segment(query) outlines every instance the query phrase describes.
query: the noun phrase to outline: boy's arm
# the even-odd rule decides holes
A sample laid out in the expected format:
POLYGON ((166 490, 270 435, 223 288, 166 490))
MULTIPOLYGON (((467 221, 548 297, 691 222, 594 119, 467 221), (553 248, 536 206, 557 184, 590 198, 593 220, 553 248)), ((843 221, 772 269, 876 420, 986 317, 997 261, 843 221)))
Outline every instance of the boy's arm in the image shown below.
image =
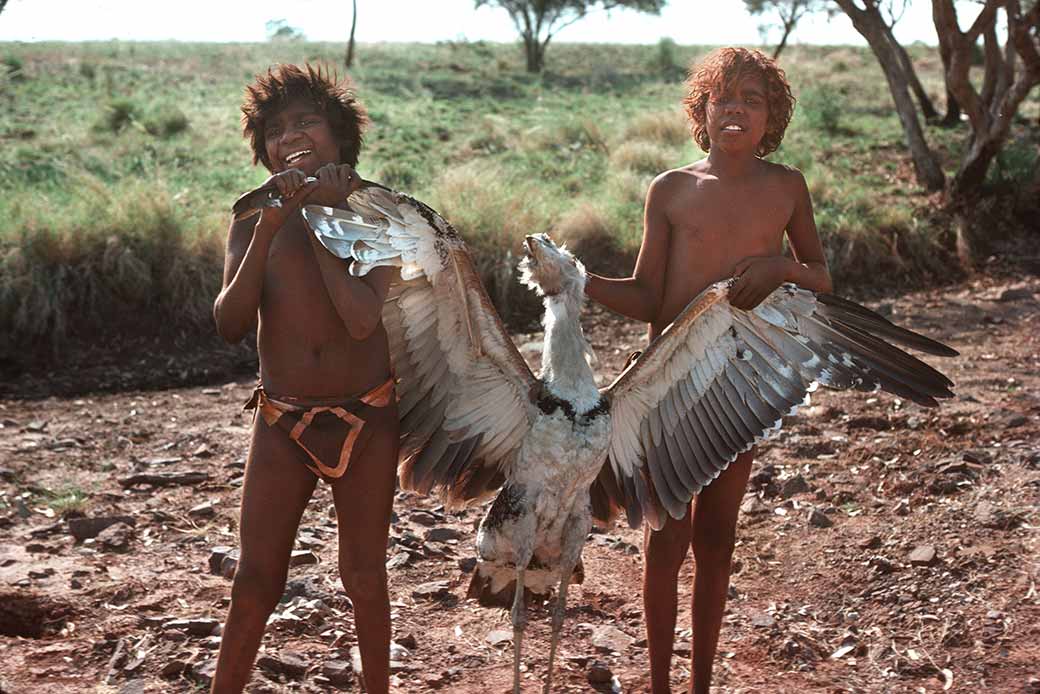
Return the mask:
POLYGON ((228 233, 222 289, 215 301, 213 311, 218 334, 229 343, 238 343, 255 324, 259 307, 268 252, 273 239, 290 215, 296 212, 303 200, 317 185, 313 183, 302 186, 295 195, 287 198, 281 208, 265 208, 261 213, 258 221, 252 218, 232 222, 228 233))
POLYGON ((671 230, 666 211, 669 196, 668 173, 655 179, 648 190, 644 213, 644 234, 633 274, 630 278, 614 279, 588 273, 585 290, 587 295, 595 301, 620 314, 647 323, 653 323, 659 315, 664 289, 664 277, 671 230))
POLYGON ((369 337, 380 323, 382 307, 388 293, 390 284, 397 270, 392 267, 377 267, 361 278, 351 277, 348 272, 348 262, 333 255, 321 245, 314 234, 308 234, 328 293, 338 314, 353 339, 361 341, 369 337))
POLYGON ((738 278, 729 292, 729 300, 732 305, 743 310, 751 310, 784 282, 790 282, 807 289, 818 292, 831 292, 833 287, 822 246, 816 228, 810 195, 803 175, 795 169, 787 174, 788 189, 796 202, 787 227, 787 233, 794 259, 783 256, 751 257, 743 259, 735 266, 733 275, 738 278))

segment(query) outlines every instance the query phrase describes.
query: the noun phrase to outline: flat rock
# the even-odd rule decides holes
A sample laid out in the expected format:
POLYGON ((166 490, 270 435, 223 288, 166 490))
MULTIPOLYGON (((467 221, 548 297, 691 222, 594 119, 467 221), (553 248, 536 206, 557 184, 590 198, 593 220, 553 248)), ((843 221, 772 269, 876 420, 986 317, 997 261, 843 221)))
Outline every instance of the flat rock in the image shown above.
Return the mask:
POLYGON ((936 551, 934 547, 929 545, 922 545, 915 548, 909 555, 909 561, 912 566, 929 566, 935 563, 937 559, 936 551))
POLYGON ((388 571, 396 570, 406 566, 411 562, 411 557, 409 553, 404 551, 402 551, 393 555, 386 563, 386 567, 388 571))
POLYGON ((464 557, 458 559, 458 566, 463 573, 471 573, 475 568, 477 564, 477 559, 474 557, 464 557))
POLYGON ((213 635, 222 624, 217 620, 210 618, 194 618, 192 619, 179 619, 166 622, 162 625, 163 630, 173 630, 185 632, 191 635, 202 637, 213 635))
POLYGON ((763 628, 770 628, 776 625, 775 617, 765 612, 760 611, 756 611, 751 614, 750 621, 753 626, 763 628))
POLYGON ((590 641, 594 647, 602 651, 621 653, 625 652, 634 644, 635 639, 619 629, 609 625, 601 625, 593 627, 590 641))
POLYGON ((212 503, 207 501, 199 504, 189 509, 188 514, 191 518, 203 519, 215 517, 216 511, 212 503))
POLYGON ((193 664, 189 670, 191 677, 196 681, 208 685, 211 683, 216 670, 217 660, 218 659, 214 658, 193 664))
POLYGON ((498 646, 507 643, 512 642, 513 638, 513 632, 510 630, 492 630, 486 635, 485 640, 488 643, 493 646, 498 646))
POLYGON ((257 659, 257 667, 269 673, 277 675, 281 674, 293 679, 300 679, 307 671, 307 662, 298 654, 286 651, 275 654, 267 654, 257 659))
POLYGON ((132 526, 136 526, 136 518, 129 516, 100 516, 96 517, 69 518, 68 523, 69 531, 77 541, 81 542, 87 539, 97 537, 102 531, 111 526, 120 523, 132 526))
POLYGON ((785 498, 789 498, 798 494, 806 492, 810 490, 809 485, 801 474, 792 477, 783 482, 781 489, 781 495, 785 498))
POLYGON ((810 526, 818 528, 827 528, 832 527, 834 523, 825 513, 818 509, 814 509, 809 513, 808 522, 810 526))
POLYGON ((309 550, 295 550, 291 552, 290 561, 290 566, 294 567, 303 565, 318 564, 318 556, 309 550))
POLYGON ((104 529, 96 536, 96 540, 99 546, 106 550, 121 553, 129 551, 131 542, 135 533, 131 526, 121 523, 116 523, 104 529))
POLYGON ((438 523, 438 518, 430 512, 422 510, 415 510, 409 514, 408 519, 412 522, 425 527, 432 527, 438 523))
POLYGON ((353 670, 349 662, 344 660, 333 660, 323 663, 321 670, 322 675, 328 679, 330 684, 338 688, 346 688, 352 685, 354 679, 353 670))
POLYGON ((451 594, 451 587, 449 581, 444 580, 440 581, 435 581, 422 584, 413 589, 412 594, 412 598, 431 600, 437 600, 446 597, 451 594))
POLYGON ((235 552, 234 548, 227 546, 216 546, 211 549, 208 564, 210 573, 216 575, 221 575, 221 567, 225 558, 235 552))
POLYGON ((461 531, 450 527, 437 527, 428 529, 424 534, 424 539, 428 542, 446 542, 450 540, 459 540, 462 536, 461 531))

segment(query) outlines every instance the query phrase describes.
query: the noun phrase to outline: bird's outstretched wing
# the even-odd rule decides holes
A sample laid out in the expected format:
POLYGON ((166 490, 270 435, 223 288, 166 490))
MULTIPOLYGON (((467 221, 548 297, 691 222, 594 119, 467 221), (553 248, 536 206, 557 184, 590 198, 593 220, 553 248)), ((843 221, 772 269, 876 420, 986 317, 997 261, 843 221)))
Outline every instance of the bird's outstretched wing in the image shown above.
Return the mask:
POLYGON ((358 277, 381 265, 399 266, 402 280, 392 285, 381 316, 389 338, 392 365, 397 377, 402 440, 399 473, 402 487, 424 493, 439 491, 447 502, 456 504, 482 498, 501 486, 534 417, 531 400, 537 381, 509 337, 491 303, 462 240, 442 217, 421 202, 374 184, 367 184, 349 197, 350 211, 308 205, 303 210, 304 219, 324 246, 339 257, 352 259, 350 273, 358 277))
POLYGON ((828 294, 817 294, 785 283, 751 311, 742 311, 728 304, 728 280, 711 286, 692 301, 679 316, 608 389, 611 397, 612 430, 608 461, 591 491, 600 517, 623 507, 633 528, 645 518, 655 528, 662 527, 666 512, 676 519, 683 518, 691 498, 714 479, 740 454, 777 431, 784 416, 794 412, 818 384, 837 389, 883 390, 929 407, 938 405, 936 399, 952 397, 952 382, 938 371, 889 343, 893 342, 934 355, 953 356, 958 353, 940 343, 897 326, 860 305, 828 294))

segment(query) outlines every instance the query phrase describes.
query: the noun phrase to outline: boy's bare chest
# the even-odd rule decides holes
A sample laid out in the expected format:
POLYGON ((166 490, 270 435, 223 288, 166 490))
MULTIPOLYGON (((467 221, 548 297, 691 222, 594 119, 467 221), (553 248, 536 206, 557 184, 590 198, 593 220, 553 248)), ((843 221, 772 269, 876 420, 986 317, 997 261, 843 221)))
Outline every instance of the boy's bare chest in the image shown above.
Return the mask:
POLYGON ((793 202, 773 190, 767 188, 759 190, 716 191, 710 195, 694 195, 683 201, 676 211, 672 227, 693 236, 693 242, 712 243, 724 241, 729 245, 750 244, 756 246, 780 242, 793 212, 793 202))

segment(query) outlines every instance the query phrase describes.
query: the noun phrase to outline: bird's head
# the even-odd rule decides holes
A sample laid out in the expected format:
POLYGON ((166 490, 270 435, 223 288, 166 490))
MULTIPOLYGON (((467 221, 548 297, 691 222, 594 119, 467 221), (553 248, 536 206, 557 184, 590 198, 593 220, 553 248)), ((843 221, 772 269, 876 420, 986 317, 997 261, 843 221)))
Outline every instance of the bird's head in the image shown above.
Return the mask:
POLYGON ((546 233, 525 236, 525 256, 518 266, 521 274, 520 281, 543 296, 553 296, 566 292, 583 295, 586 275, 584 265, 570 252, 563 246, 557 246, 546 233))

